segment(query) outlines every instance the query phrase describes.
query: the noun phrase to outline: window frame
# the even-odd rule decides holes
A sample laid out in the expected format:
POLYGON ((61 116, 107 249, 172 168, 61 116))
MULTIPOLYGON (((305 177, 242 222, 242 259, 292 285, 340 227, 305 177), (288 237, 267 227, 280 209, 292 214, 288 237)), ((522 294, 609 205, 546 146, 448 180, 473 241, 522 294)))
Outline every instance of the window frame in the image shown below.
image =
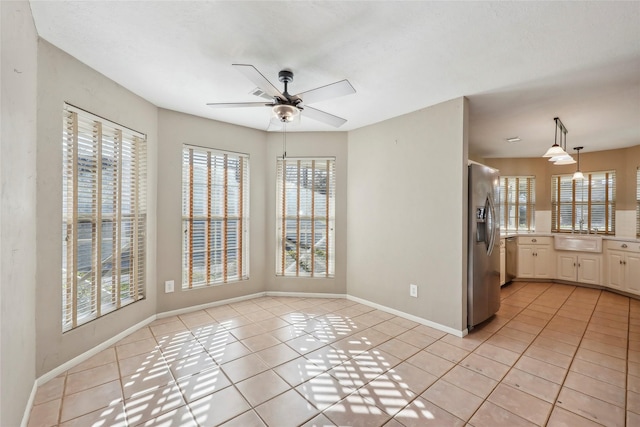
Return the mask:
POLYGON ((146 164, 147 146, 146 135, 66 103, 63 108, 62 163, 62 329, 64 333, 145 298, 146 290, 146 233, 147 223, 146 200, 146 164))
POLYGON ((336 157, 278 157, 276 163, 276 277, 316 278, 335 278, 335 247, 336 157), (310 205, 303 208, 307 211, 302 211, 301 190, 302 170, 307 170, 306 175, 311 175, 311 179, 306 178, 306 182, 311 182, 311 186, 306 197, 311 197, 310 205), (310 224, 311 229, 305 241, 312 241, 311 246, 303 253, 301 241, 301 225, 303 221, 310 224), (316 212, 316 193, 321 194, 321 190, 316 192, 315 185, 324 182, 324 201, 317 199, 319 207, 324 202, 324 215, 316 212), (296 249, 287 249, 288 241, 287 235, 288 231, 287 222, 295 222, 295 229, 296 237, 295 242, 289 241, 289 245, 294 244, 296 249), (295 214, 286 214, 290 205, 286 203, 290 196, 284 197, 288 190, 295 190, 296 195, 293 199, 296 205, 295 214), (289 173, 285 171, 290 167, 295 168, 297 183, 287 186, 289 173), (324 245, 321 244, 322 236, 316 244, 317 223, 324 223, 324 245), (316 269, 317 262, 316 257, 324 257, 324 272, 321 268, 316 269), (326 162, 323 168, 315 169, 321 162, 326 162), (295 263, 295 270, 290 270, 295 263), (316 176, 320 177, 317 183, 316 176), (305 255, 304 259, 299 254, 305 255))
POLYGON ((604 229, 598 228, 597 234, 610 235, 615 235, 616 181, 616 170, 611 170, 603 171, 583 172, 585 180, 572 180, 573 174, 551 175, 551 204, 552 218, 551 231, 555 233, 566 233, 579 232, 578 209, 582 214, 586 210, 587 221, 583 226, 583 231, 590 232, 593 228, 593 206, 604 206, 603 220, 605 225, 604 229), (593 179, 604 179, 605 183, 604 190, 604 200, 593 200, 593 179), (570 205, 571 215, 571 228, 562 225, 562 209, 570 205), (562 191, 563 180, 566 186, 567 181, 571 181, 571 201, 557 201, 563 198, 562 191), (581 187, 581 200, 577 200, 578 191, 577 186, 580 183, 587 186, 585 201, 584 197, 585 189, 581 187))
POLYGON ((250 178, 250 158, 249 154, 193 145, 183 144, 182 155, 182 218, 181 223, 183 236, 181 245, 182 249, 182 290, 198 289, 249 280, 249 243, 250 211, 249 200, 250 178), (200 267, 194 255, 203 254, 203 280, 196 280, 200 267), (193 186, 204 185, 199 192, 206 196, 206 200, 194 199, 197 193, 193 186), (199 234, 195 222, 203 224, 204 235, 194 238, 194 230, 199 234), (237 187, 232 185, 229 179, 231 172, 239 179, 237 187), (196 175, 198 166, 201 170, 197 173, 206 173, 206 182, 196 175), (200 162, 205 158, 206 164, 195 164, 196 154, 200 162), (199 238, 203 242, 201 250, 198 245, 199 238), (231 203, 235 197, 237 204, 231 203), (200 208, 194 208, 198 204, 202 204, 200 208))
POLYGON ((530 232, 535 231, 535 185, 536 177, 533 175, 527 175, 525 176, 500 176, 500 227, 502 232, 516 232, 525 231, 530 232), (520 181, 526 180, 526 200, 523 205, 519 199, 520 189, 520 181), (510 202, 508 189, 510 181, 514 181, 516 197, 514 202, 510 202), (515 212, 515 221, 516 227, 507 228, 510 211, 512 207, 515 212), (520 227, 520 208, 524 205, 527 217, 525 226, 520 227))

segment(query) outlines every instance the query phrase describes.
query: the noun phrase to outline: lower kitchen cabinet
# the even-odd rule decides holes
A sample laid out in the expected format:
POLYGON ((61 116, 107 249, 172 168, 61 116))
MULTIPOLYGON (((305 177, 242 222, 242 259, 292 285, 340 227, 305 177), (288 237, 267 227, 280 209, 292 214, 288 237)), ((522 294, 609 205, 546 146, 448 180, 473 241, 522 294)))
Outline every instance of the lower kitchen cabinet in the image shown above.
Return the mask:
POLYGON ((607 242, 607 275, 606 286, 615 289, 635 294, 640 295, 640 244, 636 243, 628 243, 616 241, 607 242))
POLYGON ((517 278, 523 278, 546 279, 552 279, 555 274, 555 263, 552 258, 553 252, 551 242, 551 238, 543 237, 532 238, 528 237, 526 238, 518 237, 517 262, 517 278))
POLYGON ((507 275, 513 274, 514 270, 509 270, 511 264, 515 265, 515 278, 522 279, 560 280, 580 284, 597 286, 640 296, 640 240, 602 239, 602 253, 567 250, 562 248, 556 249, 553 243, 553 237, 543 236, 519 236, 508 241, 517 240, 517 244, 507 243, 507 275), (512 260, 509 260, 510 248, 512 260))
POLYGON ((597 285, 601 284, 601 255, 586 254, 564 253, 559 252, 557 258, 557 270, 556 279, 588 284, 597 285))

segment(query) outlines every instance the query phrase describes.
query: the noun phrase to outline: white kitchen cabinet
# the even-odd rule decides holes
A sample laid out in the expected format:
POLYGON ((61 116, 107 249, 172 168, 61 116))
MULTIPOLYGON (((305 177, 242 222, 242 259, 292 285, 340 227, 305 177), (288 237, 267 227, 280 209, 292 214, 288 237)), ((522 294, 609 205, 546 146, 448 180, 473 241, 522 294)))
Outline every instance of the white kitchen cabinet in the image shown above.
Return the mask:
POLYGON ((555 274, 555 261, 552 257, 553 252, 552 245, 552 237, 518 237, 517 264, 517 278, 523 278, 546 279, 552 279, 555 274))
POLYGON ((557 270, 556 279, 596 285, 601 285, 601 256, 596 254, 578 253, 565 252, 559 251, 557 257, 557 270))
POLYGON ((606 256, 607 264, 607 274, 606 286, 615 289, 635 294, 640 295, 640 243, 634 242, 608 241, 606 243, 607 252, 606 256))

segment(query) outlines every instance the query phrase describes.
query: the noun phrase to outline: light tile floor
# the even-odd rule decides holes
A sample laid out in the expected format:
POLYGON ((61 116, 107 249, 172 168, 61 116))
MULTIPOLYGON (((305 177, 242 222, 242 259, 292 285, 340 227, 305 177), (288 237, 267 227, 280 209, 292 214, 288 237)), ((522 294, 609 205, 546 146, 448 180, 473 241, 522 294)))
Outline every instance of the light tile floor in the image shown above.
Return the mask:
POLYGON ((463 339, 348 300, 334 299, 265 297, 158 320, 38 388, 28 426, 245 426, 431 426, 640 426, 640 301, 605 291, 556 284, 518 282, 502 288, 502 308, 496 316, 463 339))

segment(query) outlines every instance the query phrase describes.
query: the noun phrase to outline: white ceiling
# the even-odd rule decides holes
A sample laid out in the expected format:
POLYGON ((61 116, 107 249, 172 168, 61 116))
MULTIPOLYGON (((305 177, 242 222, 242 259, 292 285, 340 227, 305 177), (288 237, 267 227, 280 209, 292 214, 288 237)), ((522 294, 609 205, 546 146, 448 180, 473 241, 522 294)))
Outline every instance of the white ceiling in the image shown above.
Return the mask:
MULTIPOLYGON (((482 157, 538 157, 554 142, 554 116, 559 116, 568 129, 568 148, 583 144, 585 152, 640 145, 640 2, 416 2, 198 1, 31 1, 35 23, 40 36, 133 92, 160 107, 259 129, 269 129, 269 108, 242 108, 215 110, 204 105, 209 102, 260 101, 248 93, 256 87, 230 65, 234 63, 253 64, 279 89, 278 71, 287 68, 296 74, 289 91, 294 94, 347 78, 358 93, 311 105, 349 120, 339 130, 351 130, 462 96, 470 98, 470 152, 482 157), (504 139, 518 135, 523 141, 509 144, 504 139)), ((303 117, 294 131, 331 131, 336 129, 303 117)))

